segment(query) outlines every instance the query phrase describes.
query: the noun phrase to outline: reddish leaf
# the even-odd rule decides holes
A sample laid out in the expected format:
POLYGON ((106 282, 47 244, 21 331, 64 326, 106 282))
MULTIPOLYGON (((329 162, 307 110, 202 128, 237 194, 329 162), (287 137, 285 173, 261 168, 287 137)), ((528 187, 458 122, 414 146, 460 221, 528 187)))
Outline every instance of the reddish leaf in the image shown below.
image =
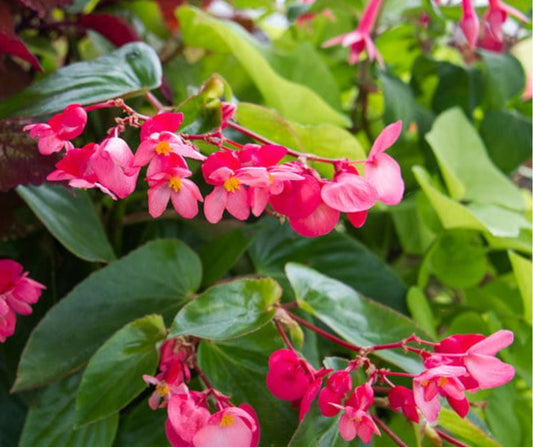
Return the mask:
POLYGON ((91 14, 81 16, 78 20, 78 24, 88 29, 94 30, 102 35, 115 45, 119 47, 127 43, 141 40, 140 38, 132 26, 122 18, 106 14, 91 14))
POLYGON ((30 138, 27 132, 22 132, 22 127, 33 122, 33 121, 26 118, 9 118, 0 121, 0 191, 6 191, 20 185, 34 184, 37 185, 43 183, 50 172, 54 169, 54 165, 58 160, 59 156, 43 156, 38 152, 36 140, 30 138))
POLYGON ((36 70, 43 71, 38 59, 29 51, 21 39, 16 35, 10 9, 6 0, 0 0, 0 53, 7 54, 18 57, 30 63, 36 70))
POLYGON ((73 3, 74 0, 18 0, 18 2, 35 11, 42 17, 48 12, 54 9, 54 8, 63 7, 73 3))

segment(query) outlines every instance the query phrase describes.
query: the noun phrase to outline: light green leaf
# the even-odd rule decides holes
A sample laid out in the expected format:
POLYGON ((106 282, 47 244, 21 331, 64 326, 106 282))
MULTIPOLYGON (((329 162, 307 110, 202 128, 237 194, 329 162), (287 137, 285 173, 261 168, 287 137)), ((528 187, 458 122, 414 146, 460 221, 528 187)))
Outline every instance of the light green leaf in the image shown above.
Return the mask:
POLYGON ((149 315, 126 325, 105 342, 91 358, 83 375, 76 399, 76 420, 78 425, 84 425, 115 414, 129 403, 147 387, 142 379, 143 374, 154 374, 157 368, 159 358, 159 354, 156 343, 166 337, 165 325, 161 316, 157 315, 149 315))
POLYGON ((182 335, 190 335, 210 339, 222 339, 240 336, 257 330, 269 322, 273 317, 275 312, 273 305, 280 300, 282 291, 279 285, 273 280, 269 278, 262 279, 240 279, 214 286, 188 304, 177 314, 170 331, 170 337, 176 337, 182 335))
POLYGON ((88 261, 108 262, 114 259, 115 255, 106 235, 102 224, 86 191, 80 190, 70 191, 61 186, 42 185, 38 186, 20 186, 16 188, 18 193, 46 227, 66 248, 77 256, 88 261))
POLYGON ((107 418, 81 428, 75 429, 75 397, 81 374, 77 374, 61 380, 49 386, 40 393, 36 403, 29 411, 18 447, 86 447, 91 446, 110 447, 113 443, 118 423, 118 415, 113 415, 107 418))
POLYGON ((523 302, 524 311, 523 316, 531 324, 532 314, 533 281, 532 276, 533 265, 531 261, 510 251, 509 253, 509 257, 518 285, 523 302))
POLYGON ((443 408, 440 413, 438 422, 442 427, 461 440, 467 442, 470 447, 502 447, 501 444, 493 439, 484 431, 467 418, 464 419, 459 416, 453 411, 443 408))
POLYGON ((458 107, 442 113, 435 121, 432 130, 425 136, 431 146, 437 159, 451 197, 457 200, 471 201, 489 204, 500 205, 504 207, 519 210, 523 210, 525 206, 523 198, 518 188, 512 184, 508 178, 492 164, 487 154, 482 141, 476 131, 458 107))
POLYGON ((154 312, 163 314, 168 320, 189 299, 200 284, 201 264, 195 253, 178 240, 159 240, 150 242, 93 274, 79 284, 64 298, 47 313, 34 330, 27 343, 20 362, 14 387, 15 391, 41 386, 61 376, 67 375, 80 368, 113 333, 132 320, 154 312))
MULTIPOLYGON (((285 268, 287 276, 294 290, 301 308, 320 320, 349 342, 362 347, 366 347, 399 341, 415 333, 428 337, 413 321, 393 310, 363 297, 346 285, 301 265, 289 263, 285 268)), ((419 373, 422 368, 421 361, 417 358, 396 350, 380 350, 375 352, 376 356, 380 357, 412 373, 419 373)))
POLYGON ((407 303, 410 313, 415 321, 428 333, 432 335, 432 337, 437 338, 435 329, 436 325, 435 319, 429 301, 421 288, 414 286, 409 289, 407 296, 407 303))
POLYGON ((179 9, 178 14, 183 38, 187 46, 207 49, 219 53, 231 53, 241 64, 242 69, 246 71, 261 93, 267 105, 274 108, 285 118, 307 124, 331 123, 341 126, 349 126, 349 120, 342 114, 334 109, 309 88, 287 80, 278 74, 261 54, 256 41, 240 27, 232 22, 219 20, 197 9, 185 6, 179 9))
POLYGON ((35 116, 51 114, 62 110, 70 104, 89 104, 127 95, 140 94, 158 87, 161 82, 162 73, 160 61, 155 51, 149 46, 142 42, 133 42, 123 46, 115 51, 91 61, 75 63, 60 69, 43 79, 34 83, 28 88, 0 103, 0 118, 8 116, 35 116))

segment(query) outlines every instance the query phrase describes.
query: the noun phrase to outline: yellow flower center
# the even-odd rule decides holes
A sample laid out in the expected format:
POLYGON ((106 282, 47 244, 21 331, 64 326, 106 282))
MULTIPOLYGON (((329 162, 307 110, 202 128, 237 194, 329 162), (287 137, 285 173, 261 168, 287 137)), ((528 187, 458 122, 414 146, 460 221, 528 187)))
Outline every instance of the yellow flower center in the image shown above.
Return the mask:
POLYGON ((169 394, 170 390, 166 382, 160 382, 156 385, 155 392, 158 394, 163 397, 164 397, 169 394))
POLYGON ((233 416, 228 414, 224 414, 221 420, 219 425, 222 427, 225 427, 233 425, 234 421, 234 417, 233 416))
POLYGON ((448 384, 449 380, 449 378, 447 377, 440 377, 437 382, 437 385, 440 387, 446 386, 448 384))
POLYGON ((233 193, 239 189, 240 189, 240 181, 235 177, 230 177, 225 181, 223 187, 229 192, 233 193))
POLYGON ((177 192, 181 189, 182 185, 181 178, 177 177, 171 177, 168 182, 168 187, 172 189, 176 192, 177 192))
POLYGON ((161 141, 156 145, 155 150, 155 152, 159 155, 165 155, 165 156, 172 152, 172 149, 168 141, 161 141))

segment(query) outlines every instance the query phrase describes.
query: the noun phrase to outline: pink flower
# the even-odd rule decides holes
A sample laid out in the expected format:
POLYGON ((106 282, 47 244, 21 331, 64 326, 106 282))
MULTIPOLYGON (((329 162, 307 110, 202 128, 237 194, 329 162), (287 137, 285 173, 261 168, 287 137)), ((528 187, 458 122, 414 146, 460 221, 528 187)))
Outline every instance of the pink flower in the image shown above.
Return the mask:
POLYGON ((452 408, 463 418, 469 411, 469 403, 464 394, 465 388, 459 377, 466 374, 466 369, 462 367, 448 366, 443 365, 425 371, 417 376, 413 380, 413 390, 415 402, 418 408, 429 422, 433 422, 437 420, 441 406, 439 396, 445 397, 452 408))
POLYGON ((0 342, 3 342, 14 333, 16 321, 16 313, 24 315, 31 314, 32 310, 30 304, 36 303, 41 295, 41 291, 47 287, 28 277, 28 272, 23 272, 23 268, 21 264, 9 259, 2 259, 0 262, 0 342))
POLYGON ((151 118, 146 120, 141 127, 140 138, 143 141, 150 137, 153 133, 168 132, 173 133, 179 128, 183 120, 183 113, 178 113, 167 112, 156 115, 151 118))
POLYGON ((133 192, 135 188, 139 171, 139 168, 133 165, 134 156, 126 142, 122 139, 117 137, 111 137, 104 140, 100 145, 96 145, 90 163, 98 179, 99 183, 110 190, 120 198, 124 198, 133 192))
POLYGON ((23 128, 24 131, 29 131, 31 137, 35 137, 39 138, 38 147, 41 154, 46 155, 62 150, 63 148, 70 149, 73 147, 69 140, 73 139, 80 135, 83 131, 87 121, 87 113, 79 104, 71 104, 65 108, 63 112, 55 115, 49 119, 47 123, 41 123, 28 125, 23 128))
POLYGON ((181 442, 190 443, 185 445, 192 445, 193 439, 200 429, 206 425, 210 417, 210 413, 206 406, 205 397, 201 392, 189 391, 185 384, 181 384, 170 396, 168 403, 168 413, 169 423, 171 427, 172 436, 168 436, 169 430, 167 430, 167 436, 173 446, 179 445, 178 438, 181 442))
POLYGON ((149 175, 146 179, 150 187, 148 191, 148 206, 150 215, 155 218, 160 216, 165 210, 170 199, 176 212, 185 218, 193 218, 198 212, 198 203, 203 201, 199 188, 195 183, 185 178, 192 175, 181 157, 175 154, 170 154, 170 156, 160 159, 159 163, 150 166, 149 175), (159 172, 150 172, 155 170, 159 172))
POLYGON ((266 385, 270 392, 276 397, 282 400, 291 401, 296 401, 302 398, 314 379, 313 371, 314 370, 310 364, 298 356, 297 352, 287 349, 280 349, 271 354, 269 361, 269 370, 266 377, 266 385))
POLYGON ((76 188, 85 189, 96 187, 116 200, 116 196, 108 189, 99 183, 96 174, 93 169, 90 162, 95 150, 96 144, 91 143, 79 149, 74 148, 68 151, 63 158, 55 165, 56 169, 47 176, 47 180, 52 181, 68 181, 69 185, 76 188))
POLYGON ((465 37, 468 44, 471 48, 475 48, 478 35, 479 31, 479 21, 473 4, 473 0, 462 0, 462 4, 463 14, 459 25, 465 37))
POLYGON ((362 52, 366 49, 367 55, 370 60, 376 59, 381 66, 385 65, 375 46, 371 37, 371 33, 377 18, 381 6, 382 0, 370 0, 362 15, 358 27, 352 32, 338 36, 325 42, 322 46, 327 47, 340 44, 344 47, 350 47, 350 53, 348 61, 351 64, 358 63, 362 52))
POLYGON ((319 394, 318 403, 321 412, 324 416, 331 417, 337 415, 342 407, 342 402, 346 397, 352 388, 352 381, 350 373, 344 370, 334 372, 328 379, 326 385, 319 394))
POLYGON ((211 223, 216 223, 220 221, 225 209, 234 217, 240 220, 246 220, 250 213, 250 202, 246 186, 259 187, 266 187, 269 183, 268 171, 263 167, 242 167, 237 155, 233 152, 218 152, 210 155, 201 167, 206 182, 215 186, 214 190, 205 197, 204 212, 207 220, 211 223))
POLYGON ((377 200, 389 205, 394 205, 399 203, 403 197, 404 185, 399 165, 393 158, 383 152, 394 144, 398 138, 401 132, 402 125, 401 121, 397 121, 384 129, 377 138, 372 147, 365 165, 365 178, 377 191, 377 200))
POLYGON ((194 447, 256 447, 259 441, 259 428, 257 422, 257 417, 251 406, 247 406, 226 408, 214 414, 209 418, 204 426, 194 435, 193 442, 194 447), (253 415, 249 413, 253 411, 253 415))
POLYGON ((331 182, 327 182, 321 189, 321 198, 328 206, 339 211, 347 213, 354 213, 368 210, 374 205, 377 199, 378 195, 376 188, 365 179, 361 178, 356 169, 352 166, 345 164, 339 169, 331 182))
POLYGON ((357 387, 349 398, 343 408, 344 412, 339 419, 339 431, 342 438, 346 441, 351 441, 358 435, 364 443, 369 443, 374 433, 380 435, 379 430, 368 411, 374 400, 373 390, 370 384, 367 383, 357 387))
POLYGON ((528 23, 529 19, 519 11, 504 3, 500 0, 489 0, 489 6, 482 19, 479 46, 492 51, 501 52, 504 50, 504 39, 503 26, 509 14, 524 22, 528 23))
POLYGON ((226 102, 222 102, 221 105, 221 122, 220 127, 221 129, 225 129, 228 125, 229 120, 233 118, 234 115, 237 108, 235 104, 230 103, 226 102))
POLYGON ((133 166, 144 166, 156 157, 165 157, 171 154, 175 154, 197 160, 203 161, 206 157, 202 154, 193 146, 185 142, 178 136, 173 133, 165 131, 158 133, 152 133, 142 141, 135 154, 133 166))
POLYGON ((401 412, 410 420, 416 423, 420 422, 419 421, 419 416, 414 398, 414 394, 412 390, 402 386, 394 386, 389 392, 388 397, 390 405, 393 410, 397 412, 401 412))
POLYGON ((515 371, 512 366, 501 361, 495 357, 495 353, 512 344, 514 336, 512 332, 507 330, 500 330, 488 337, 478 334, 455 335, 444 339, 435 347, 435 353, 425 360, 424 364, 427 368, 442 365, 450 365, 464 367, 467 373, 461 380, 466 389, 474 391, 478 388, 485 389, 501 386, 509 381, 514 377, 515 371))

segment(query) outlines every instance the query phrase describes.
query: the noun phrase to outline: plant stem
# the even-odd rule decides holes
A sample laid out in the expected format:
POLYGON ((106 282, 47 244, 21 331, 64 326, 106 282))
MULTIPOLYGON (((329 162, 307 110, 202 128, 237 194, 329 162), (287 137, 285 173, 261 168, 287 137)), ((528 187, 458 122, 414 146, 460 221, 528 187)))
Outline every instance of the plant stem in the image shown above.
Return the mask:
POLYGON ((374 415, 371 415, 373 420, 374 420, 379 427, 399 446, 402 447, 408 447, 386 424, 374 415))
POLYGON ((290 350, 295 351, 295 350, 288 337, 280 321, 274 318, 274 322, 279 333, 283 340, 286 345, 290 350))
POLYGON ((438 429, 435 429, 436 433, 443 439, 456 446, 461 447, 467 447, 469 446, 461 442, 449 435, 438 429))
POLYGON ((147 92, 144 96, 147 101, 155 108, 159 111, 167 110, 166 109, 166 108, 151 92, 147 92))

